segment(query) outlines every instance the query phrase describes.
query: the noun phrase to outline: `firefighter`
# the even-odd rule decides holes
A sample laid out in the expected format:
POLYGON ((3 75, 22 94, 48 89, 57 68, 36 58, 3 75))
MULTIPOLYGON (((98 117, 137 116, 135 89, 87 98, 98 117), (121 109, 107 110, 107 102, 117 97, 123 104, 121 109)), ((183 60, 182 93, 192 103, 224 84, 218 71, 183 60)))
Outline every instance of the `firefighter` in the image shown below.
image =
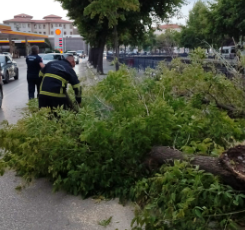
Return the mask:
POLYGON ((31 53, 30 55, 26 57, 27 71, 28 90, 29 94, 29 100, 34 98, 35 88, 36 86, 37 88, 37 98, 39 94, 40 83, 39 72, 44 66, 44 65, 42 62, 42 58, 38 55, 39 51, 39 47, 37 46, 32 46, 31 49, 31 53))
POLYGON ((75 61, 73 55, 68 54, 64 60, 50 62, 41 70, 39 75, 42 79, 40 87, 40 95, 38 99, 39 101, 39 108, 45 107, 49 107, 52 109, 54 109, 61 106, 65 109, 67 109, 69 105, 69 99, 66 92, 67 82, 71 84, 75 93, 76 99, 79 105, 81 102, 81 88, 80 83, 76 74, 73 69, 75 66, 75 61))

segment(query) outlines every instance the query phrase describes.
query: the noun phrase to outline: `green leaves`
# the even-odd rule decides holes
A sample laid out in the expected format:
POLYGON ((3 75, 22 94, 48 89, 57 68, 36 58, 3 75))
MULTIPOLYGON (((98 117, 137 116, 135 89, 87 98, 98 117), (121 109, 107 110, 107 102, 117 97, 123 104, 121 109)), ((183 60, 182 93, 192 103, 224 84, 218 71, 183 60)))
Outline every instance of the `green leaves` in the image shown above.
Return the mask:
MULTIPOLYGON (((159 229, 171 229, 194 230, 198 229, 202 230, 209 229, 208 226, 211 220, 221 227, 224 223, 228 223, 234 227, 236 225, 229 216, 232 215, 232 211, 243 208, 244 196, 243 194, 242 197, 227 186, 219 184, 217 178, 210 174, 204 173, 196 168, 192 168, 188 163, 184 162, 175 161, 174 166, 164 166, 161 170, 161 174, 158 174, 144 182, 139 181, 136 186, 136 199, 142 200, 143 194, 148 194, 147 198, 144 201, 144 207, 136 212, 136 216, 133 222, 137 222, 138 226, 146 226, 146 229, 159 229)), ((235 217, 239 218, 239 214, 235 217)))
POLYGON ((245 139, 245 119, 233 119, 216 107, 216 100, 223 103, 229 101, 240 109, 244 110, 244 104, 241 100, 245 93, 234 82, 219 75, 203 71, 202 67, 197 62, 186 66, 178 60, 174 60, 168 69, 164 63, 160 64, 155 76, 146 76, 136 77, 134 73, 122 67, 118 72, 110 72, 106 78, 93 87, 85 87, 83 94, 83 106, 77 113, 57 109, 58 116, 54 117, 48 109, 37 110, 37 101, 31 101, 24 117, 15 125, 9 125, 6 121, 0 131, 0 148, 5 149, 6 153, 0 161, 0 175, 8 168, 13 169, 28 182, 38 177, 46 177, 52 182, 54 191, 62 189, 72 194, 86 197, 95 195, 107 197, 118 197, 123 201, 130 199, 138 203, 141 208, 136 211, 135 224, 135 229, 140 229, 144 225, 146 230, 159 229, 203 230, 209 228, 209 222, 214 221, 220 226, 235 226, 234 221, 239 219, 243 213, 244 201, 245 196, 229 187, 222 184, 213 175, 192 167, 186 162, 175 161, 173 166, 166 165, 153 173, 147 171, 143 165, 146 155, 153 146, 159 145, 172 146, 191 154, 199 154, 217 156, 231 145, 245 139), (211 100, 211 104, 202 104, 202 97, 211 100), (210 94, 217 99, 211 98, 210 94))
POLYGON ((84 15, 90 15, 91 18, 94 18, 97 14, 99 17, 99 22, 104 22, 102 21, 106 18, 108 21, 108 27, 111 28, 116 25, 118 24, 118 19, 125 20, 125 15, 124 13, 128 11, 138 11, 139 9, 139 4, 138 0, 94 0, 85 8, 84 9, 84 15))
POLYGON ((106 227, 111 223, 112 217, 111 215, 107 220, 103 220, 97 223, 100 225, 104 227, 106 227))

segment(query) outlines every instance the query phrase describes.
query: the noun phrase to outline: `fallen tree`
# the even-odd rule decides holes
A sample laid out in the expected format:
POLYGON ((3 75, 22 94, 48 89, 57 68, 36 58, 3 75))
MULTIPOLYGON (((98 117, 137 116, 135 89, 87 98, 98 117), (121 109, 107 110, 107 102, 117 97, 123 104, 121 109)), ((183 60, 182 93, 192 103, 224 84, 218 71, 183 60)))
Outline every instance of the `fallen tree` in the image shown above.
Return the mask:
POLYGON ((234 223, 238 223, 237 213, 243 214, 245 201, 243 172, 244 166, 244 146, 229 147, 245 141, 245 118, 235 119, 229 116, 227 112, 218 108, 210 94, 221 104, 232 105, 240 111, 245 111, 244 102, 241 98, 245 98, 244 90, 235 81, 227 79, 223 76, 207 72, 198 64, 183 65, 176 59, 171 70, 161 63, 154 75, 138 77, 134 72, 123 67, 118 72, 109 72, 108 76, 100 82, 90 87, 83 87, 83 105, 77 112, 57 110, 57 116, 53 117, 48 109, 39 110, 36 101, 29 101, 29 111, 16 125, 10 125, 5 122, 0 130, 0 148, 6 150, 6 154, 0 160, 0 175, 9 168, 14 170, 28 181, 40 177, 47 177, 52 183, 55 191, 61 189, 73 194, 85 197, 96 195, 103 195, 107 197, 118 197, 122 200, 128 199, 139 203, 143 209, 136 217, 137 226, 144 226, 136 229, 159 230, 179 229, 184 230, 209 229, 207 225, 211 219, 218 222, 220 227, 215 229, 229 229, 234 223), (150 171, 142 166, 148 156, 147 167, 156 170, 150 171), (202 98, 208 99, 211 103, 203 104, 202 98), (173 146, 173 149, 163 146, 173 146))
POLYGON ((199 166, 199 169, 204 170, 207 172, 214 174, 212 175, 220 176, 223 182, 233 187, 234 189, 245 190, 245 145, 238 145, 237 147, 231 148, 226 151, 222 153, 220 157, 213 157, 202 155, 194 155, 186 154, 178 150, 165 146, 157 146, 152 148, 147 159, 145 163, 148 168, 151 169, 155 168, 167 163, 173 164, 175 160, 182 160, 188 161, 195 166, 199 166))

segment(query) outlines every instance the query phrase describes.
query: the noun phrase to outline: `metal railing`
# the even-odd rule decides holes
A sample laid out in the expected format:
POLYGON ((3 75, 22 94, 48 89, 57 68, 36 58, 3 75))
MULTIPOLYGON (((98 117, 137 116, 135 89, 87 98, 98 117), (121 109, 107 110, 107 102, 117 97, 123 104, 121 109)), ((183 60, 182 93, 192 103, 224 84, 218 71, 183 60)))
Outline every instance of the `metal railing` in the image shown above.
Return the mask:
MULTIPOLYGON (((120 54, 119 57, 119 62, 137 70, 138 71, 145 71, 145 69, 149 67, 153 69, 156 69, 159 63, 159 62, 164 61, 169 64, 173 59, 174 58, 179 57, 181 58, 183 62, 187 63, 187 64, 191 62, 191 61, 184 52, 184 54, 183 54, 175 54, 174 56, 166 55, 126 55, 120 54)), ((233 76, 232 75, 222 63, 215 63, 216 69, 220 72, 224 74, 229 77, 233 76)), ((110 61, 114 60, 114 55, 112 54, 107 54, 107 60, 110 61)), ((211 70, 205 66, 202 67, 207 71, 211 70)), ((212 59, 214 58, 210 58, 208 59, 212 59)))

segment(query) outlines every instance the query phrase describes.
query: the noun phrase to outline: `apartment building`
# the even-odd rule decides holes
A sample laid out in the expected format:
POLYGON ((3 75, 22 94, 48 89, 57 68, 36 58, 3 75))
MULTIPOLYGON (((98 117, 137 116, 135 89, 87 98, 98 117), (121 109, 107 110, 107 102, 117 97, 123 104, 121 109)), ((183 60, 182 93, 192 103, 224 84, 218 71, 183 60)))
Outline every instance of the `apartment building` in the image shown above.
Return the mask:
POLYGON ((15 15, 13 19, 11 19, 3 21, 4 24, 7 25, 11 26, 11 29, 17 31, 34 33, 46 35, 54 35, 54 28, 57 27, 63 27, 64 35, 64 36, 68 35, 69 36, 74 35, 74 29, 73 24, 72 22, 67 20, 63 20, 62 17, 54 15, 49 15, 44 17, 43 20, 33 20, 33 16, 25 14, 18 14, 20 15, 15 15))

